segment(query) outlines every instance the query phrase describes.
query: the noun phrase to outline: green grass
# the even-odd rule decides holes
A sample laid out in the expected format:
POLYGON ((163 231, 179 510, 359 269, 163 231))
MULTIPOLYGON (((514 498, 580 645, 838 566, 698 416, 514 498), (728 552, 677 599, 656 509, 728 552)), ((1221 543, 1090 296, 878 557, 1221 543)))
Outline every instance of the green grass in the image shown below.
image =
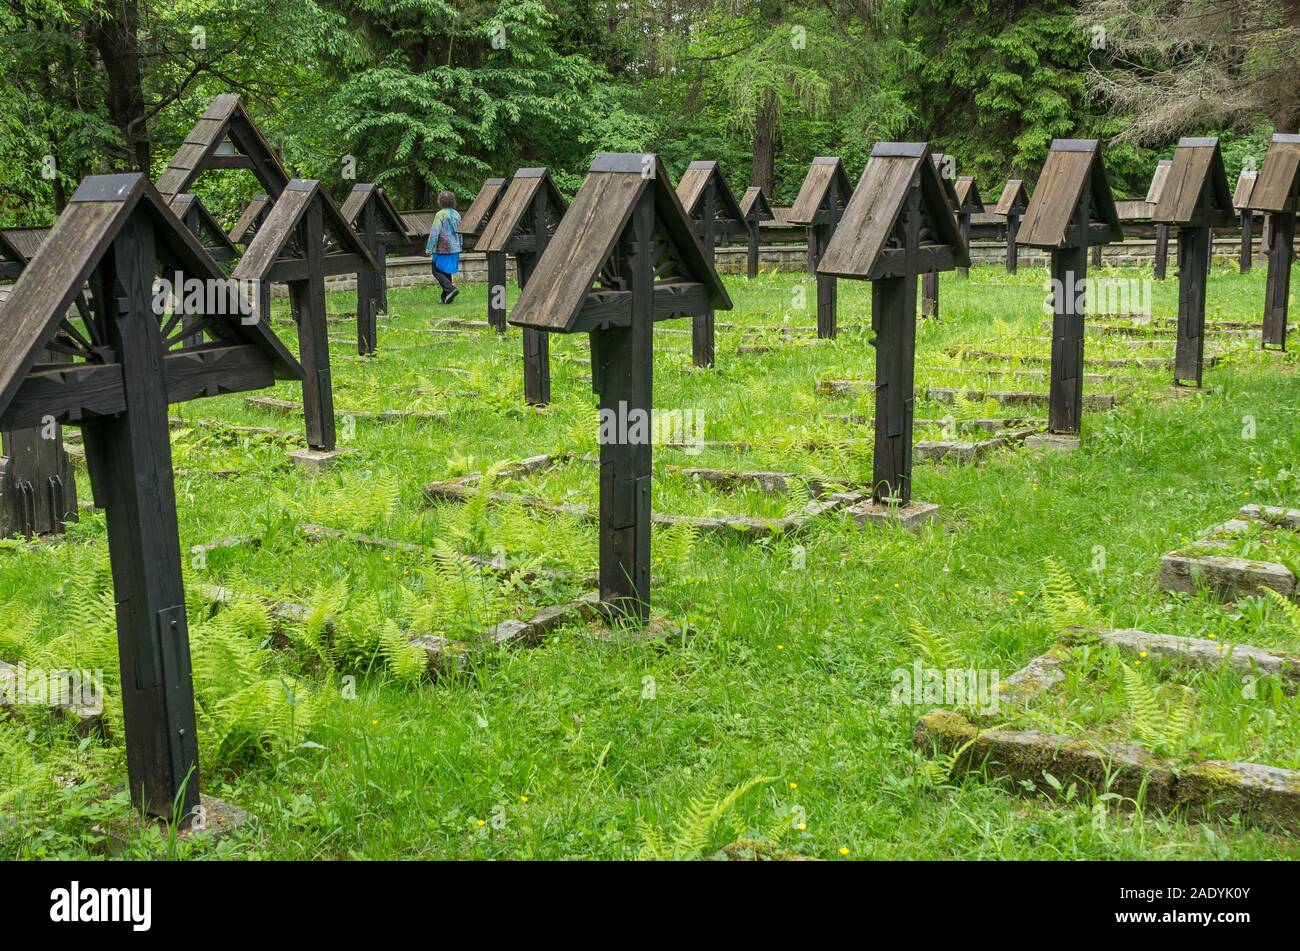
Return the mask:
MULTIPOLYGON (((562 629, 536 649, 493 651, 464 676, 429 684, 414 676, 404 638, 423 632, 456 637, 582 592, 577 576, 524 583, 470 567, 454 551, 587 575, 597 567, 594 526, 517 504, 425 503, 421 486, 541 453, 595 453, 596 422, 585 339, 552 340, 553 405, 541 412, 522 405, 519 333, 430 334, 440 320, 484 318, 487 290, 472 284, 446 309, 429 289, 393 289, 376 359, 348 358, 354 327, 334 324, 336 405, 345 410, 442 410, 448 419, 342 424, 348 458, 314 480, 285 463, 285 441, 189 428, 175 435, 181 539, 185 548, 233 535, 262 542, 214 552, 188 569, 205 791, 255 812, 260 823, 214 847, 197 841, 169 850, 192 856, 266 858, 411 857, 620 858, 637 856, 750 779, 772 776, 737 797, 704 836, 712 849, 744 835, 779 838, 783 847, 826 858, 1296 858, 1297 843, 1232 822, 1204 824, 1139 811, 1098 827, 1088 797, 1062 806, 1029 797, 979 774, 936 783, 910 745, 917 710, 890 702, 891 672, 915 660, 911 622, 945 634, 963 665, 1011 673, 1058 637, 1041 601, 1049 556, 1066 569, 1101 623, 1296 650, 1300 643, 1275 603, 1170 596, 1156 587, 1158 559, 1249 503, 1297 505, 1300 393, 1295 359, 1212 334, 1206 348, 1224 357, 1206 376, 1216 393, 1172 399, 1167 370, 1109 370, 1126 398, 1111 414, 1086 413, 1084 449, 1067 456, 998 451, 979 467, 917 466, 914 496, 942 505, 943 523, 918 533, 860 529, 842 512, 820 518, 801 536, 757 541, 656 531, 654 610, 685 630, 673 644, 602 643, 562 629), (403 555, 344 542, 311 542, 293 529, 304 521, 417 543, 430 551, 403 555), (196 589, 207 583, 232 588, 250 599, 215 615, 196 589), (289 625, 268 617, 254 595, 304 605, 308 621, 289 625)), ((765 336, 774 350, 737 356, 740 331, 719 333, 717 370, 691 369, 689 335, 656 332, 655 406, 704 412, 706 440, 745 442, 745 449, 710 446, 697 455, 657 446, 658 462, 868 479, 871 427, 833 417, 872 413, 871 399, 819 396, 818 379, 873 377, 868 286, 840 281, 840 339, 765 336)), ((107 746, 79 740, 55 718, 28 716, 0 728, 0 856, 42 857, 102 854, 97 825, 128 812, 120 729, 107 746)), ((92 514, 60 545, 0 547, 0 660, 103 667, 111 698, 117 672, 103 518, 92 514)), ((942 276, 943 321, 918 324, 917 385, 939 387, 962 376, 951 369, 1005 364, 954 356, 951 347, 1044 356, 1044 270, 977 267, 968 281, 942 276)), ((813 327, 813 282, 799 274, 727 279, 737 309, 717 316, 726 325, 813 327)), ((784 513, 788 498, 716 492, 667 473, 655 481, 655 508, 685 513, 784 513)), ((1215 267, 1210 285, 1209 320, 1255 320, 1262 310, 1264 274, 1215 267)), ((270 414, 230 395, 174 407, 174 415, 300 431, 301 418, 270 414)), ((525 483, 551 500, 594 502, 595 472, 575 465, 525 483)), ((917 418, 1045 416, 1045 409, 919 400, 917 418)), ((1166 342, 1089 335, 1088 356, 1173 354, 1166 342)), ((1224 722, 1256 712, 1206 682, 1197 706, 1224 722)), ((1155 315, 1175 313, 1178 285, 1173 279, 1154 288, 1155 315)), ((125 855, 170 854, 157 838, 139 837, 125 855)), ((298 388, 284 382, 265 394, 298 401, 298 388)), ((1023 379, 1007 389, 1046 389, 1046 381, 1023 379)), ((352 306, 347 294, 330 296, 333 312, 352 306)))

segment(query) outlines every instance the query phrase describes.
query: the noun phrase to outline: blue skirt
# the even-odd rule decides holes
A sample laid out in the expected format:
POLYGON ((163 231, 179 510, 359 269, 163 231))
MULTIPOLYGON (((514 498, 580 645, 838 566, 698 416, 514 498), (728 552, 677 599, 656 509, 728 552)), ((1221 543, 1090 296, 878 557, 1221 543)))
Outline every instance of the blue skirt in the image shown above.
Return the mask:
POLYGON ((433 266, 439 270, 449 275, 458 273, 460 254, 458 253, 441 253, 433 255, 433 266))

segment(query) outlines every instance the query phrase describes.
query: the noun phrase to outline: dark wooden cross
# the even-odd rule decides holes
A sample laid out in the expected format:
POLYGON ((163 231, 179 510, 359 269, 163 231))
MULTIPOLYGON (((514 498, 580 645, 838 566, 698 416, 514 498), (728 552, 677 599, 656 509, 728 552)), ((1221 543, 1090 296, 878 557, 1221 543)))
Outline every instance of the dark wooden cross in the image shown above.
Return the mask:
MULTIPOLYGON (((973 176, 961 176, 956 179, 955 190, 958 202, 958 219, 963 243, 969 253, 972 216, 983 212, 983 203, 973 176)), ((957 275, 965 277, 969 275, 969 267, 960 266, 956 268, 957 275)))
MULTIPOLYGON (((506 178, 487 178, 482 187, 462 216, 456 232, 462 237, 463 250, 477 249, 477 239, 484 232, 505 192, 508 184, 506 178)), ((506 328, 505 290, 507 283, 507 258, 505 252, 491 252, 486 255, 486 262, 488 285, 488 303, 487 318, 490 325, 503 335, 506 328)))
POLYGON ((373 270, 378 264, 317 180, 291 180, 231 275, 238 280, 258 284, 259 319, 269 322, 269 286, 273 283, 288 284, 292 313, 298 329, 299 356, 304 372, 303 389, 307 444, 311 449, 331 453, 337 446, 337 436, 333 404, 324 279, 329 275, 373 270))
MULTIPOLYGON (((922 271, 920 313, 923 318, 932 318, 938 320, 940 316, 940 300, 939 271, 922 271)), ((943 185, 946 198, 954 215, 959 215, 962 202, 957 192, 952 164, 946 154, 936 152, 931 155, 932 161, 938 171, 943 185)))
POLYGON ((1022 179, 1010 179, 1006 184, 994 210, 996 214, 1004 217, 1006 222, 1006 269, 1009 274, 1016 274, 1018 265, 1017 240, 1021 218, 1028 206, 1028 198, 1022 179))
POLYGON ((689 317, 732 305, 656 155, 606 153, 597 157, 546 250, 536 264, 509 320, 513 325, 550 333, 590 333, 593 387, 597 394, 601 420, 600 457, 600 597, 613 614, 644 622, 649 616, 651 593, 651 507, 653 380, 653 325, 658 320, 689 317))
POLYGON ((1239 176, 1233 196, 1233 205, 1239 217, 1240 232, 1239 269, 1242 274, 1249 273, 1253 265, 1254 213, 1251 207, 1251 195, 1257 179, 1257 171, 1243 169, 1239 176))
MULTIPOLYGON (((240 251, 198 197, 189 193, 182 193, 173 197, 169 203, 170 209, 189 229, 212 258, 225 268, 239 257, 240 251)), ((202 335, 197 333, 191 342, 196 345, 202 342, 202 335)))
POLYGON ((747 252, 747 277, 752 280, 757 277, 759 267, 760 249, 760 222, 774 220, 775 216, 768 199, 761 186, 749 186, 740 200, 740 207, 746 221, 748 245, 747 252))
POLYGON ((1213 228, 1230 226, 1234 217, 1226 174, 1217 138, 1184 138, 1180 140, 1153 217, 1155 221, 1178 228, 1179 302, 1174 383, 1190 382, 1199 388, 1202 384, 1203 370, 1206 287, 1211 261, 1213 228))
POLYGON ((225 93, 215 97, 172 158, 157 183, 158 190, 169 202, 181 193, 188 192, 192 184, 204 171, 220 169, 243 169, 251 172, 265 189, 271 202, 275 201, 290 179, 276 154, 242 105, 237 94, 225 93))
POLYGON ((220 268, 142 174, 87 177, 73 195, 48 238, 14 285, 4 316, 11 345, 0 352, 0 428, 29 428, 48 418, 81 426, 95 495, 105 509, 117 618, 129 790, 136 807, 156 816, 170 817, 176 804, 187 822, 199 804, 198 748, 168 424, 168 403, 271 386, 275 379, 299 378, 302 369, 262 322, 246 323, 246 308, 220 268), (154 283, 159 272, 165 280, 199 281, 213 293, 198 321, 206 342, 190 347, 182 313, 160 306, 154 283), (89 282, 91 310, 87 318, 68 318, 68 309, 89 282), (62 353, 72 363, 44 363, 46 350, 62 353))
MULTIPOLYGON (((1163 223, 1155 223, 1154 270, 1155 280, 1162 281, 1166 279, 1170 231, 1170 225, 1163 223)), ((1145 199, 1152 212, 1158 206, 1172 166, 1172 160, 1159 160, 1145 199)))
POLYGON ((1251 195, 1251 208, 1267 213, 1267 244, 1268 270, 1262 340, 1262 347, 1285 350, 1289 302, 1290 274, 1295 255, 1294 250, 1297 211, 1300 207, 1300 134, 1275 134, 1251 195))
POLYGON ((809 270, 816 278, 817 300, 817 325, 819 338, 835 338, 837 331, 837 306, 835 277, 820 272, 819 263, 837 227, 852 188, 842 163, 838 157, 815 157, 812 162, 796 199, 787 216, 788 223, 806 226, 808 236, 809 270))
POLYGON ((911 500, 917 280, 919 275, 969 265, 970 259, 940 173, 926 143, 878 142, 818 268, 835 276, 872 281, 872 345, 876 348, 874 460, 872 494, 875 502, 907 505, 911 500))
POLYGON ((1056 434, 1079 435, 1081 421, 1088 248, 1124 239, 1097 140, 1056 139, 1052 146, 1023 220, 1019 244, 1050 250, 1053 311, 1053 335, 1050 378, 1048 430, 1056 434))
MULTIPOLYGON (((507 254, 515 254, 519 287, 524 288, 565 213, 567 204, 554 183, 547 168, 519 168, 477 240, 477 249, 504 262, 507 254)), ((531 405, 545 405, 551 402, 551 383, 549 359, 549 338, 545 332, 525 327, 523 333, 524 400, 531 405)), ((490 286, 490 295, 500 295, 501 314, 505 312, 505 264, 499 270, 502 284, 490 286)))
MULTIPOLYGON (((64 447, 61 424, 52 419, 33 429, 0 431, 0 537, 62 534, 67 523, 77 518, 77 501, 75 467, 71 465, 64 447)), ((29 257, 0 231, 0 279, 15 280, 27 266, 29 257)), ((3 317, 4 303, 11 289, 0 287, 0 326, 8 326, 3 317)), ((62 354, 47 351, 44 360, 52 363, 67 360, 62 354)), ((78 295, 76 305, 87 314, 84 296, 78 295)))
POLYGON ((404 243, 406 239, 406 227, 401 215, 388 199, 383 189, 372 184, 355 184, 340 209, 343 219, 358 235, 377 265, 374 269, 363 269, 357 272, 357 323, 358 353, 362 356, 373 355, 377 350, 377 314, 387 308, 386 256, 389 248, 404 243))
MULTIPOLYGON (((687 214, 692 220, 705 252, 711 263, 716 263, 716 247, 720 237, 724 240, 729 236, 744 233, 750 230, 744 214, 719 169, 717 161, 697 161, 691 163, 678 183, 677 194, 687 214)), ((694 317, 692 327, 692 349, 693 365, 699 367, 712 367, 715 363, 715 343, 714 314, 710 312, 694 317)))

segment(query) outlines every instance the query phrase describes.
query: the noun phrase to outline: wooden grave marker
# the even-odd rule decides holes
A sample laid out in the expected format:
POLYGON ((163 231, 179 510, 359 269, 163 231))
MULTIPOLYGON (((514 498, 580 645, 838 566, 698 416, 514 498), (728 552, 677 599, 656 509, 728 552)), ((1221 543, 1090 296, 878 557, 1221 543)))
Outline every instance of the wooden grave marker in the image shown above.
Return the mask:
MULTIPOLYGON (((169 200, 169 208, 189 229, 212 258, 225 268, 239 256, 239 250, 199 198, 191 193, 181 193, 169 200)), ((194 344, 201 343, 201 334, 192 339, 194 344)))
POLYGON ((269 285, 276 282, 288 284, 292 314, 297 325, 302 376, 307 453, 294 455, 295 460, 310 464, 324 463, 337 452, 337 436, 333 404, 324 279, 332 274, 355 273, 378 266, 359 236, 351 228, 317 180, 290 180, 232 274, 237 280, 258 282, 258 317, 269 324, 269 285))
POLYGON ((938 165, 932 161, 928 143, 878 142, 818 268, 837 277, 872 281, 872 344, 876 349, 875 392, 875 432, 871 506, 876 519, 896 512, 909 519, 918 507, 931 515, 936 508, 912 502, 912 464, 917 277, 969 264, 970 259, 938 165))
POLYGON ((760 247, 760 222, 773 220, 775 216, 767 196, 760 186, 749 186, 740 200, 740 207, 747 225, 747 277, 752 280, 757 277, 759 267, 760 247))
POLYGON ((593 390, 597 393, 600 413, 600 598, 615 615, 643 622, 649 617, 651 594, 651 504, 653 381, 653 324, 659 320, 689 317, 712 310, 730 308, 731 302, 656 154, 599 154, 546 250, 536 264, 509 320, 513 325, 549 333, 589 333, 591 342, 593 390))
MULTIPOLYGON (((708 260, 716 265, 716 248, 719 236, 739 235, 749 230, 744 214, 719 169, 717 161, 695 161, 690 164, 678 183, 676 191, 684 209, 694 225, 708 260)), ((714 315, 710 313, 694 317, 692 327, 692 363, 698 367, 712 367, 715 363, 715 340, 714 315)))
POLYGON ((1243 169, 1240 174, 1233 195, 1233 207, 1238 212, 1241 237, 1239 256, 1239 269, 1242 274, 1249 273, 1253 265, 1253 239, 1254 213, 1251 207, 1251 197, 1258 173, 1252 169, 1243 169))
POLYGON ((486 227, 497 206, 503 197, 508 185, 507 179, 498 177, 486 179, 482 187, 462 216, 457 231, 462 237, 465 250, 475 249, 477 239, 486 227))
MULTIPOLYGON (((958 204, 958 221, 961 231, 963 244, 969 253, 972 215, 982 213, 984 204, 973 176, 959 176, 954 186, 958 204)), ((969 276, 969 268, 958 266, 955 272, 960 276, 969 276)))
POLYGON ((1006 221, 1006 271, 1011 274, 1017 273, 1018 265, 1017 239, 1021 219, 1028 206, 1028 196, 1022 179, 1009 179, 1005 185, 994 211, 998 215, 1003 216, 1006 221))
POLYGON ((1268 272, 1262 334, 1262 347, 1285 349, 1290 287, 1290 273, 1293 262, 1297 210, 1300 210, 1300 134, 1275 134, 1251 194, 1251 208, 1268 214, 1267 231, 1268 272))
POLYGON ((374 269, 363 269, 357 272, 357 335, 359 356, 369 356, 377 352, 377 313, 387 309, 387 288, 386 259, 388 248, 406 242, 406 225, 401 215, 392 204, 381 187, 364 183, 354 185, 340 209, 344 221, 356 232, 376 263, 374 269))
MULTIPOLYGON (((1170 230, 1168 223, 1155 223, 1156 235, 1154 253, 1154 278, 1162 282, 1166 278, 1170 230)), ((1172 166, 1172 159, 1159 160, 1145 199, 1152 212, 1158 206, 1172 166)))
POLYGON ((1187 380, 1200 388, 1203 375, 1206 286, 1212 258, 1212 228, 1230 226, 1235 214, 1217 137, 1204 138, 1184 138, 1180 140, 1153 216, 1155 221, 1178 228, 1179 302, 1174 378, 1175 386, 1187 380))
MULTIPOLYGON (((515 255, 518 282, 522 291, 566 212, 567 205, 546 168, 522 168, 516 172, 477 243, 477 248, 491 256, 515 255)), ((523 328, 523 367, 525 400, 530 405, 547 405, 551 399, 549 340, 546 333, 530 328, 523 328)), ((490 308, 498 304, 503 328, 506 308, 506 284, 489 285, 490 308)), ((498 270, 503 282, 506 271, 504 263, 498 270)))
MULTIPOLYGON (((932 152, 932 160, 939 173, 947 200, 955 216, 960 213, 961 200, 956 189, 955 158, 949 154, 932 152)), ((921 280, 921 298, 920 313, 923 318, 930 317, 938 320, 940 316, 939 271, 924 271, 921 280)))
POLYGON ((204 171, 223 169, 245 169, 251 172, 274 202, 289 182, 289 177, 279 159, 243 106, 238 95, 227 93, 216 96, 190 131, 158 180, 157 189, 169 202, 179 194, 190 191, 190 187, 204 171))
POLYGON ((266 387, 277 378, 299 378, 302 369, 263 322, 245 323, 247 307, 234 286, 142 174, 90 176, 76 189, 48 238, 15 283, 3 314, 12 345, 0 352, 0 429, 24 429, 48 419, 81 426, 94 492, 105 508, 117 620, 129 791, 136 807, 154 816, 171 817, 176 806, 187 824, 200 806, 198 747, 168 422, 168 403, 266 387), (175 311, 160 307, 154 284, 159 267, 164 278, 197 281, 219 293, 218 313, 203 311, 199 324, 207 342, 193 347, 181 325, 187 295, 174 286, 175 311), (89 318, 68 319, 68 310, 89 282, 91 289, 89 318), (47 349, 64 354, 72 363, 45 363, 47 349))
POLYGON ((809 271, 816 277, 817 299, 817 326, 819 338, 835 338, 837 331, 837 303, 835 277, 820 272, 819 263, 834 233, 852 191, 852 186, 839 157, 815 157, 812 162, 797 197, 786 218, 789 223, 806 227, 809 251, 809 271))
MULTIPOLYGON (((64 532, 66 523, 77 519, 77 501, 75 468, 70 462, 64 447, 61 423, 50 421, 37 427, 20 430, 0 430, 0 538, 15 536, 59 535, 64 532)), ((15 280, 27 265, 30 258, 0 231, 0 279, 15 280)), ((4 302, 13 288, 0 288, 0 327, 7 326, 3 318, 4 302)), ((59 362, 67 359, 63 354, 47 352, 45 362, 59 362)), ((84 295, 78 295, 76 304, 84 313, 85 305, 84 295)))
POLYGON ((1053 310, 1053 332, 1048 431, 1077 438, 1081 424, 1088 248, 1124 239, 1097 140, 1055 139, 1023 219, 1019 244, 1050 250, 1053 310))

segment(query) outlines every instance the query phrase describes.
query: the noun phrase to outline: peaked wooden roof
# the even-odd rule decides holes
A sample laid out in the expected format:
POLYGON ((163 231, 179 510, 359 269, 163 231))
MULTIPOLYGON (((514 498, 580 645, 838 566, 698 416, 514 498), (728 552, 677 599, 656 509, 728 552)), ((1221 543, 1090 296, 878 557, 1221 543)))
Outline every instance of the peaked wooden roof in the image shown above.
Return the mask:
POLYGON ((655 234, 668 247, 661 249, 675 255, 685 273, 658 277, 656 287, 685 282, 701 284, 715 309, 730 309, 731 301, 678 198, 657 155, 650 153, 605 153, 598 156, 529 279, 509 320, 514 325, 555 332, 572 332, 579 313, 628 226, 637 203, 647 188, 653 189, 656 213, 655 234))
MULTIPOLYGON (((135 214, 147 215, 153 227, 157 254, 166 274, 179 269, 186 278, 227 281, 226 275, 185 226, 176 217, 144 174, 129 173, 86 177, 71 198, 47 238, 13 287, 3 315, 9 345, 0 349, 0 415, 6 410, 34 365, 42 361, 45 350, 59 330, 62 321, 125 223, 135 214)), ((263 321, 245 325, 238 314, 217 321, 212 334, 233 343, 252 344, 262 351, 282 378, 301 378, 301 367, 263 321)))
POLYGON ((1252 209, 1270 212, 1298 211, 1300 193, 1300 135, 1290 134, 1275 134, 1251 195, 1252 209))
POLYGON ((945 245, 952 249, 956 266, 969 266, 969 258, 937 164, 932 161, 928 143, 880 142, 873 147, 870 159, 818 267, 818 272, 847 278, 874 279, 895 234, 895 229, 913 183, 918 177, 922 192, 922 216, 933 226, 934 238, 930 243, 945 245))
POLYGON ((1181 225, 1225 226, 1233 219, 1232 201, 1218 139, 1213 137, 1185 137, 1180 140, 1158 203, 1151 217, 1157 222, 1181 225))
POLYGON ((1253 170, 1243 169, 1239 176, 1233 196, 1233 205, 1239 212, 1251 209, 1252 192, 1257 180, 1257 172, 1253 170))
POLYGON ((1108 230, 1105 242, 1095 234, 1085 234, 1085 240, 1093 244, 1123 240, 1123 234, 1102 159, 1098 140, 1057 139, 1053 142, 1033 195, 1022 221, 1022 229, 1017 239, 1018 244, 1049 249, 1066 247, 1070 225, 1081 200, 1085 198, 1090 220, 1084 225, 1102 225, 1108 230), (1090 195, 1084 196, 1085 185, 1090 189, 1090 195))
POLYGON ((838 182, 840 195, 845 203, 853 189, 839 157, 822 156, 813 158, 798 195, 787 216, 787 221, 792 224, 811 224, 819 211, 826 210, 826 202, 832 182, 838 182))
POLYGON ((252 239, 261 223, 271 206, 271 201, 268 195, 263 194, 254 197, 243 210, 238 220, 228 234, 231 241, 237 244, 248 244, 252 239))
POLYGON ((239 256, 239 251, 215 218, 198 197, 190 193, 182 193, 172 198, 169 204, 170 210, 194 233, 204 248, 217 260, 229 260, 239 256))
POLYGON ((993 210, 995 214, 1006 216, 1013 214, 1022 214, 1028 208, 1028 196, 1022 179, 1009 179, 1006 183, 999 199, 993 210))
POLYGON ((469 236, 477 236, 483 231, 496 207, 505 193, 507 182, 506 178, 488 178, 463 215, 457 229, 458 233, 469 236))
POLYGON ((0 260, 3 260, 19 264, 25 264, 28 259, 26 255, 9 239, 4 231, 0 231, 0 260))
POLYGON ((958 209, 963 212, 970 213, 980 212, 983 208, 983 203, 973 176, 959 176, 954 187, 958 202, 958 209))
POLYGON ((8 244, 20 255, 26 260, 31 260, 51 231, 50 227, 22 227, 16 228, 4 229, 2 233, 8 244))
POLYGON ((707 184, 712 179, 715 183, 716 204, 715 211, 717 219, 728 219, 740 222, 744 220, 744 214, 720 170, 715 160, 692 161, 679 181, 676 189, 677 195, 688 216, 695 218, 702 214, 702 202, 707 184))
POLYGON ((168 199, 188 190, 196 178, 204 171, 211 168, 248 168, 272 197, 276 197, 288 183, 289 176, 236 94, 226 93, 215 97, 172 158, 158 182, 158 191, 168 199), (223 156, 216 154, 229 141, 237 155, 223 156))
MULTIPOLYGON (((939 171, 941 180, 948 199, 954 211, 959 211, 961 207, 961 202, 957 192, 954 179, 944 174, 943 167, 948 156, 946 153, 934 152, 932 156, 932 160, 939 171)), ((955 167, 955 156, 954 158, 954 169, 955 167)))
POLYGON ((568 206, 554 183, 548 169, 544 167, 520 168, 511 180, 485 228, 478 237, 475 249, 484 252, 506 251, 508 243, 518 230, 529 228, 528 213, 539 192, 545 192, 551 222, 557 226, 568 206))
POLYGON ((388 198, 383 188, 369 183, 359 183, 354 185, 340 208, 340 212, 344 220, 357 231, 361 213, 368 202, 373 201, 381 222, 380 230, 406 235, 406 221, 388 198))
POLYGON ((774 220, 775 214, 766 194, 760 186, 750 186, 745 191, 739 203, 742 215, 748 220, 752 212, 758 221, 774 220))
POLYGON ((1159 160, 1146 196, 1145 201, 1152 206, 1158 205, 1173 164, 1171 158, 1159 160))
POLYGON ((372 269, 379 267, 360 238, 344 219, 338 208, 317 180, 294 179, 289 182, 232 273, 234 277, 244 280, 265 280, 295 236, 298 224, 313 201, 321 202, 326 244, 336 246, 340 252, 361 256, 364 266, 372 269))

